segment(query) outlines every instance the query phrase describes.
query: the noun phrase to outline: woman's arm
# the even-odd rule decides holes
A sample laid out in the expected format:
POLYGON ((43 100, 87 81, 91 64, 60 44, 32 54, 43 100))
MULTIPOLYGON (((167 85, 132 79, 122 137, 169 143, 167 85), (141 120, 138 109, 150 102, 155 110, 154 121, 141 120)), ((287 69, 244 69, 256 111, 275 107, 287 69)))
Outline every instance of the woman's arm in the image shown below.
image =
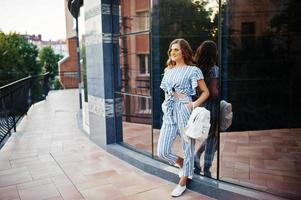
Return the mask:
POLYGON ((218 80, 219 82, 218 78, 212 78, 210 81, 208 88, 209 87, 210 94, 210 98, 218 98, 219 96, 219 91, 218 80))
POLYGON ((190 107, 193 108, 201 106, 208 98, 209 96, 209 91, 206 85, 204 80, 203 79, 198 81, 198 86, 201 93, 200 97, 195 101, 191 103, 190 102, 190 107))

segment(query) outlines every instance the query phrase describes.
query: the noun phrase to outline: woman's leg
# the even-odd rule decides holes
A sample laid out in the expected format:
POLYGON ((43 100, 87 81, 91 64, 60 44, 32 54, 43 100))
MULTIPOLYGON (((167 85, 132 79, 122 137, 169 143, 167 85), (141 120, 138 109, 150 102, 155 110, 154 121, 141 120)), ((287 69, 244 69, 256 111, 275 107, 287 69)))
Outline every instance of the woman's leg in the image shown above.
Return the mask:
POLYGON ((177 157, 172 151, 172 146, 176 138, 177 134, 177 129, 175 125, 173 124, 166 124, 164 121, 163 123, 160 132, 160 134, 157 147, 157 154, 159 157, 164 159, 168 161, 172 165, 176 163, 178 159, 178 155, 177 157))
POLYGON ((181 157, 179 155, 177 160, 176 163, 179 167, 180 168, 184 167, 183 166, 184 159, 181 157))
POLYGON ((207 142, 207 139, 205 139, 200 146, 196 152, 194 156, 194 164, 196 173, 200 173, 201 172, 200 159, 200 158, 202 154, 205 150, 207 142))
POLYGON ((183 171, 183 177, 191 177, 193 176, 194 160, 194 154, 195 140, 191 139, 190 139, 187 141, 186 141, 182 139, 182 143, 184 154, 183 171))
POLYGON ((216 151, 217 145, 217 138, 213 136, 207 139, 207 143, 205 152, 204 163, 204 175, 211 177, 211 175, 210 168, 211 168, 214 157, 216 151))
POLYGON ((189 119, 191 113, 191 109, 189 108, 187 103, 183 103, 181 102, 177 104, 176 103, 176 107, 175 111, 178 130, 182 138, 181 139, 182 146, 184 154, 183 165, 183 174, 181 178, 180 177, 179 185, 181 186, 185 186, 187 182, 188 178, 193 176, 193 169, 194 161, 193 163, 194 157, 194 150, 195 140, 191 139, 188 139, 187 136, 185 138, 185 128, 189 119))
POLYGON ((205 139, 205 141, 204 139, 202 143, 196 152, 196 153, 200 158, 205 149, 207 141, 207 139, 205 139))

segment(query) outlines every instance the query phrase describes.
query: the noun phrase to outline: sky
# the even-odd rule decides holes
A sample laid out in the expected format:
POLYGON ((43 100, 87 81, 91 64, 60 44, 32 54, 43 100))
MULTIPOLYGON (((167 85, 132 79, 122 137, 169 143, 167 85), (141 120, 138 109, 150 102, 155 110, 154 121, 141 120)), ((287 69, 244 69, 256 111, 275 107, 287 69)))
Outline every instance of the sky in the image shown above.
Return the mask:
POLYGON ((42 40, 50 40, 66 39, 65 15, 64 4, 64 0, 0 0, 0 30, 6 33, 11 32, 9 31, 16 32, 22 34, 26 33, 31 35, 34 34, 42 34, 42 40))
MULTIPOLYGON (((22 34, 27 34, 34 35, 42 34, 42 40, 51 40, 66 39, 65 15, 64 4, 64 0, 0 0, 0 30, 6 33, 11 32, 9 31, 16 32, 22 34)), ((216 7, 217 3, 217 0, 209 0, 210 4, 209 3, 210 7, 216 7)), ((83 24, 81 21, 78 23, 83 24)), ((80 27, 84 27, 81 24, 80 27)))

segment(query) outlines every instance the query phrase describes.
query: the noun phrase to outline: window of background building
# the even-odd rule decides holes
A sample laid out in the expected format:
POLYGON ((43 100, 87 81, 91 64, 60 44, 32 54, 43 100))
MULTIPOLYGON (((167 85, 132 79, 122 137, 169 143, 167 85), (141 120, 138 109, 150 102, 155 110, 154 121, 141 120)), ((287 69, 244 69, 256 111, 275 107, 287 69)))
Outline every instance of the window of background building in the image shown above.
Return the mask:
POLYGON ((148 75, 150 74, 149 67, 149 55, 147 54, 138 54, 137 57, 138 57, 139 73, 142 75, 148 75))
POLYGON ((150 99, 146 98, 141 98, 140 101, 140 111, 138 112, 145 114, 151 114, 151 110, 150 99))
POLYGON ((136 26, 136 31, 142 31, 149 30, 149 22, 150 20, 149 15, 149 11, 144 11, 140 12, 137 12, 136 15, 137 22, 136 24, 137 28, 136 26))
POLYGON ((255 22, 242 22, 241 25, 241 42, 243 47, 248 48, 253 46, 255 42, 255 36, 256 30, 255 32, 256 25, 255 27, 255 22))

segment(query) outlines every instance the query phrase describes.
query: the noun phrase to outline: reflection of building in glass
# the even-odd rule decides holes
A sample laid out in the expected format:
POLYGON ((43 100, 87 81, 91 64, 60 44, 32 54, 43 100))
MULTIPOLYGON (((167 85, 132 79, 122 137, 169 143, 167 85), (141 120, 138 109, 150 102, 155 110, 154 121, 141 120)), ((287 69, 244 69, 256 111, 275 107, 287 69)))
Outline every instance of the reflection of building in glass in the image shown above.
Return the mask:
POLYGON ((300 95, 296 93, 298 78, 294 74, 300 73, 300 32, 299 26, 300 14, 296 8, 300 6, 300 1, 291 0, 283 1, 266 0, 262 1, 241 1, 229 0, 225 5, 224 16, 224 26, 222 32, 224 47, 222 52, 223 60, 222 89, 228 101, 233 104, 234 116, 232 127, 225 133, 221 133, 220 142, 220 179, 234 183, 273 193, 288 198, 299 199, 301 183, 299 168, 296 164, 300 159, 297 152, 301 149, 299 143, 301 139, 300 118, 299 114, 301 107, 296 101, 300 101, 300 95), (290 183, 291 178, 295 180, 290 183), (295 151, 290 151, 291 147, 295 151))
POLYGON ((279 14, 284 7, 286 0, 282 1, 276 1, 270 0, 256 1, 248 0, 244 1, 234 0, 227 1, 227 6, 229 9, 229 22, 233 37, 239 39, 234 42, 245 47, 252 47, 255 43, 255 38, 260 36, 265 33, 270 29, 270 22, 272 18, 279 14))
POLYGON ((124 108, 123 113, 127 122, 132 122, 148 123, 151 115, 150 87, 150 70, 149 47, 149 32, 150 27, 149 20, 149 15, 150 9, 148 0, 139 1, 133 0, 129 1, 121 1, 121 25, 120 23, 121 36, 119 40, 121 54, 120 55, 120 62, 122 74, 122 86, 121 91, 128 94, 124 97, 124 108))

